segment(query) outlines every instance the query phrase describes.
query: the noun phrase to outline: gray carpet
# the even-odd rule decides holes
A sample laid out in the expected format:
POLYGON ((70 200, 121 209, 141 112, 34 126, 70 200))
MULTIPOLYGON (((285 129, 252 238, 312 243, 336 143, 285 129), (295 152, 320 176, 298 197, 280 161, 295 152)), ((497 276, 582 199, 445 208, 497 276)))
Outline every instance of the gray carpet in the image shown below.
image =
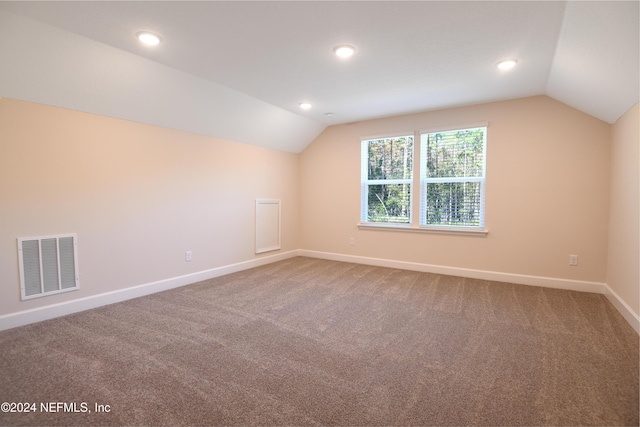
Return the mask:
POLYGON ((168 291, 0 333, 0 401, 37 403, 34 413, 0 413, 0 425, 501 425, 639 425, 638 365, 638 335, 602 295, 500 283, 299 257, 168 291), (110 412, 94 412, 98 403, 110 412))

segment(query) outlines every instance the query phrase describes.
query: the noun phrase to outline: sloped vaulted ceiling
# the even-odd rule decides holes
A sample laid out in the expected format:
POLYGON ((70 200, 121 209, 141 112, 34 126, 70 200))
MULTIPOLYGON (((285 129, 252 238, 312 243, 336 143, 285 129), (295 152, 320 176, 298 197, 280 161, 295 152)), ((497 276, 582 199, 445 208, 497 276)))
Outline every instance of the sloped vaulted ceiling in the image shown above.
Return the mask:
POLYGON ((427 1, 330 1, 70 2, 0 2, 0 97, 15 98, 147 123, 292 152, 301 152, 326 126, 392 115, 545 94, 603 120, 612 123, 639 100, 639 10, 637 1, 614 2, 496 1, 447 2, 427 1), (141 46, 134 36, 141 29, 160 33, 164 42, 154 48, 141 46), (356 54, 346 61, 335 57, 332 49, 342 42, 356 46, 356 54), (508 72, 497 71, 495 64, 504 58, 517 58, 519 66, 508 72), (315 107, 304 112, 297 106, 300 101, 310 101, 315 107))

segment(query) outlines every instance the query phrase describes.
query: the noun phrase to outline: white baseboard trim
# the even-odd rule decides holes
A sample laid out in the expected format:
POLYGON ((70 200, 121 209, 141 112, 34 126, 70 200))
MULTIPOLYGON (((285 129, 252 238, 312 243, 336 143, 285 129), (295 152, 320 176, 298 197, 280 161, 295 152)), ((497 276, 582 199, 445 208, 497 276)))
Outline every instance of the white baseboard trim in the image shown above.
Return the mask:
POLYGON ((299 255, 311 257, 385 267, 432 273, 487 280, 561 289, 605 294, 605 284, 598 282, 579 281, 567 279, 563 279, 498 272, 427 264, 392 260, 314 251, 301 250, 299 255))
POLYGON ((298 255, 315 258, 392 268, 472 278, 519 284, 602 294, 606 297, 638 334, 640 334, 640 318, 606 283, 555 278, 489 271, 409 262, 375 258, 306 250, 300 250, 298 255))
POLYGON ((123 301, 195 283, 217 277, 291 258, 301 256, 361 264, 464 277, 520 284, 603 294, 622 315, 638 334, 640 334, 640 317, 605 283, 573 280, 469 269, 349 255, 307 250, 293 250, 202 271, 87 297, 4 315, 0 315, 0 330, 5 330, 123 301))
POLYGON ((636 333, 640 334, 640 318, 626 302, 620 298, 620 296, 607 285, 605 285, 606 289, 604 294, 611 303, 620 313, 634 329, 636 333))
POLYGON ((8 314, 0 316, 0 330, 4 330, 95 308, 135 298, 175 288, 195 283, 228 274, 299 256, 299 250, 294 250, 268 256, 264 256, 249 260, 185 275, 171 278, 95 295, 64 302, 8 314))

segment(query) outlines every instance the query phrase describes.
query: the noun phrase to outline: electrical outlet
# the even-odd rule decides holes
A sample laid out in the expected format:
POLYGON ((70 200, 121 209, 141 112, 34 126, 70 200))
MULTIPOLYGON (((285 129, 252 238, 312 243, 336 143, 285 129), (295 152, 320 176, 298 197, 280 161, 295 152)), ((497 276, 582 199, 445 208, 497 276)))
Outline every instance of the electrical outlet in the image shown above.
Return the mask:
POLYGON ((569 265, 572 266, 577 266, 578 264, 578 255, 570 255, 569 260, 569 265))
POLYGON ((355 244, 355 238, 351 237, 349 240, 349 245, 354 246, 355 244))
POLYGON ((190 251, 186 251, 185 254, 185 261, 188 262, 192 261, 192 252, 190 251))

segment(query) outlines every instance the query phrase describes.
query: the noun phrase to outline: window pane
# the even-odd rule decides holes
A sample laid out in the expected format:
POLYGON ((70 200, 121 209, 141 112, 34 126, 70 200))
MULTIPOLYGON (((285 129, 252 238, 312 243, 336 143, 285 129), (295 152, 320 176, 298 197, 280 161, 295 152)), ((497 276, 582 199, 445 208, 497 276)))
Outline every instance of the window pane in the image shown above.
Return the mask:
POLYGON ((441 177, 483 177, 484 157, 483 152, 485 127, 484 128, 470 129, 424 134, 422 136, 426 151, 426 167, 423 175, 430 178, 441 177))
POLYGON ((405 136, 403 137, 374 140, 368 141, 368 180, 387 179, 410 179, 412 175, 413 136, 405 136))
POLYGON ((396 184, 392 185, 368 185, 368 202, 367 221, 374 222, 409 223, 410 219, 410 184, 396 184))
POLYGON ((426 186, 426 225, 461 226, 480 226, 481 218, 481 184, 478 182, 457 182, 455 183, 428 183, 426 186))

